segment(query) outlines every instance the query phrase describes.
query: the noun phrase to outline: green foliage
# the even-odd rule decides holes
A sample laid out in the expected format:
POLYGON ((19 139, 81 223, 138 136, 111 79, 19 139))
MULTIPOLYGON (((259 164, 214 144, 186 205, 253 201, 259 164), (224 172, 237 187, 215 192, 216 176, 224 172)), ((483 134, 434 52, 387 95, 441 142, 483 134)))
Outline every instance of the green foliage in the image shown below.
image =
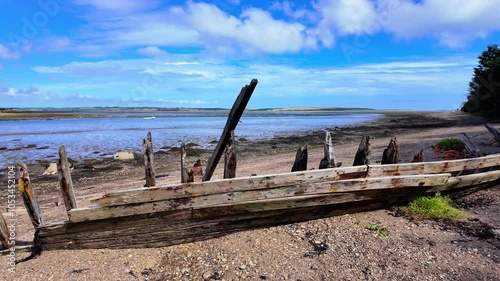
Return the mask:
POLYGON ((371 223, 368 227, 368 228, 370 231, 374 231, 378 233, 379 235, 386 236, 388 235, 388 231, 387 228, 383 227, 379 227, 377 224, 371 223))
POLYGON ((455 220, 464 218, 466 214, 462 211, 453 207, 453 203, 451 199, 447 196, 443 196, 438 192, 433 196, 427 196, 417 197, 411 200, 407 207, 402 207, 401 209, 402 213, 418 215, 425 217, 434 218, 446 218, 455 220))
POLYGON ((489 118, 500 118, 500 48, 496 45, 490 45, 478 58, 478 66, 474 68, 474 73, 469 85, 467 101, 463 104, 461 109, 462 111, 489 118))
POLYGON ((458 151, 460 152, 461 150, 462 152, 465 147, 465 145, 460 139, 456 138, 445 138, 437 143, 437 147, 438 146, 444 151, 453 150, 458 151))

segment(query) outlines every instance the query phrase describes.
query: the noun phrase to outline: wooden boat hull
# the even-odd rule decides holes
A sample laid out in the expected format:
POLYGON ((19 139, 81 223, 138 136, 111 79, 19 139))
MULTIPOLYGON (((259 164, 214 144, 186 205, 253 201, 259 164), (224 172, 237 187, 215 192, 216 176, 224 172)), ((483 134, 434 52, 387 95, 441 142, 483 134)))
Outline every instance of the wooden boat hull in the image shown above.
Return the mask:
POLYGON ((70 249, 161 247, 213 238, 244 230, 266 227, 386 207, 406 201, 409 197, 438 191, 447 192, 484 184, 500 182, 500 154, 474 159, 410 164, 362 166, 243 178, 121 191, 110 193, 94 202, 101 205, 88 208, 70 210, 70 221, 38 228, 36 238, 43 250, 70 249), (480 173, 457 176, 451 175, 476 170, 478 166, 480 173))

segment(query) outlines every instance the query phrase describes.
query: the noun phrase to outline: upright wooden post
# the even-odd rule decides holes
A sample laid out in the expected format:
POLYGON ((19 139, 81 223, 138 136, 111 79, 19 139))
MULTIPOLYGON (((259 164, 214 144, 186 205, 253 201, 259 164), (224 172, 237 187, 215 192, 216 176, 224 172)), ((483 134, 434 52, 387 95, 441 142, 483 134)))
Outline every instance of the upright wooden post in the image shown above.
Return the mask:
POLYGON ((423 162, 424 162, 424 149, 422 148, 419 152, 419 153, 414 156, 412 162, 412 163, 423 162))
POLYGON ((324 158, 320 161, 319 168, 320 169, 332 168, 337 167, 336 161, 335 158, 333 144, 331 135, 329 131, 326 131, 325 135, 324 152, 324 158))
POLYGON ((494 136, 496 141, 500 143, 500 131, 499 131, 490 124, 486 123, 484 125, 490 133, 494 136))
POLYGON ((303 146, 301 146, 297 151, 295 160, 293 166, 291 170, 292 172, 299 171, 303 171, 307 170, 308 153, 307 149, 307 145, 303 146))
POLYGON ((182 142, 180 150, 181 158, 181 183, 187 183, 188 181, 188 171, 186 167, 186 150, 184 142, 183 144, 182 142))
POLYGON ((144 164, 145 166, 145 176, 146 182, 145 187, 151 187, 156 185, 155 172, 153 154, 152 137, 150 132, 148 132, 147 137, 146 139, 143 139, 144 164))
POLYGON ((204 176, 203 177, 203 181, 208 181, 210 180, 221 157, 224 149, 226 147, 229 135, 231 131, 235 130, 238 123, 258 82, 257 79, 252 79, 249 85, 244 86, 241 90, 230 112, 222 134, 216 147, 211 157, 207 163, 204 176))
POLYGON ((62 194, 66 209, 68 212, 72 209, 77 209, 77 204, 72 181, 69 164, 68 163, 67 156, 64 145, 59 148, 59 158, 57 166, 58 172, 59 183, 61 188, 62 194))
POLYGON ((36 194, 33 186, 30 179, 29 174, 27 167, 24 163, 19 163, 19 172, 20 172, 18 184, 18 188, 20 192, 22 197, 29 216, 31 220, 34 227, 38 227, 43 225, 43 221, 39 205, 37 201, 36 194))
POLYGON ((355 156, 355 160, 354 161, 353 166, 366 165, 370 164, 371 153, 370 136, 368 135, 364 135, 366 136, 363 136, 358 148, 358 150, 355 156))
POLYGON ((200 159, 196 159, 198 160, 194 163, 193 168, 188 174, 189 174, 189 181, 192 182, 197 181, 201 181, 203 177, 203 171, 202 164, 200 159))
POLYGON ((5 249, 10 248, 11 245, 9 243, 10 236, 10 232, 8 228, 7 229, 7 224, 1 211, 0 212, 0 242, 1 246, 5 249))
POLYGON ((226 144, 224 163, 224 178, 235 178, 236 176, 236 168, 237 164, 235 147, 234 136, 234 131, 233 129, 230 133, 227 145, 226 144))
POLYGON ((394 138, 391 138, 390 142, 387 148, 383 150, 383 155, 382 159, 381 164, 397 164, 399 160, 399 146, 397 142, 397 137, 392 137, 394 138))

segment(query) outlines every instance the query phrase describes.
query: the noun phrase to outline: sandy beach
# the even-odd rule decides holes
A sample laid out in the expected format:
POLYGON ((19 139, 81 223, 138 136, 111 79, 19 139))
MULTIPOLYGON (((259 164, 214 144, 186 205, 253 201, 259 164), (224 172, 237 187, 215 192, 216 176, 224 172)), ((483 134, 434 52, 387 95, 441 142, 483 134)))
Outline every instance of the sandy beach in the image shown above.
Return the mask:
MULTIPOLYGON (((497 280, 499 275, 500 247, 499 232, 500 190, 498 186, 457 198, 457 204, 469 214, 464 222, 455 222, 405 218, 396 215, 394 210, 382 210, 341 216, 270 228, 242 232, 211 240, 162 248, 122 250, 84 250, 43 252, 39 257, 17 264, 15 275, 7 272, 7 257, 0 257, 0 279, 11 280, 497 280), (366 228, 372 223, 382 225, 390 231, 388 236, 377 235, 366 228), (315 241, 323 241, 328 247, 324 253, 316 254, 313 245, 315 241)), ((351 166, 362 135, 372 135, 372 163, 379 161, 391 137, 396 136, 400 145, 400 163, 409 162, 422 147, 425 152, 425 161, 439 161, 440 154, 433 151, 433 146, 441 139, 465 133, 477 143, 484 154, 500 153, 500 145, 492 143, 493 137, 485 128, 480 118, 452 113, 409 112, 386 112, 386 116, 374 122, 352 126, 329 128, 333 135, 336 159, 344 166, 351 166)), ((287 172, 291 169, 297 147, 308 144, 309 150, 308 169, 317 169, 323 154, 324 131, 315 131, 307 134, 256 142, 251 142, 237 137, 238 176, 245 176, 287 172)), ((99 197, 109 191, 143 186, 144 182, 143 157, 135 154, 135 159, 123 161, 110 158, 75 162, 72 174, 79 206, 88 206, 91 199, 99 197)), ((42 161, 28 166, 46 224, 66 219, 56 175, 42 175, 49 162, 42 161)), ((155 153, 157 185, 180 182, 179 148, 171 148, 169 152, 155 153)), ((17 237, 22 244, 32 240, 33 230, 23 205, 17 204, 17 237)), ((188 163, 201 159, 204 166, 211 153, 192 144, 187 149, 188 163)), ((213 180, 222 178, 222 164, 218 164, 213 180)), ((19 253, 18 260, 29 255, 19 253)), ((492 123, 497 129, 500 123, 492 123)))

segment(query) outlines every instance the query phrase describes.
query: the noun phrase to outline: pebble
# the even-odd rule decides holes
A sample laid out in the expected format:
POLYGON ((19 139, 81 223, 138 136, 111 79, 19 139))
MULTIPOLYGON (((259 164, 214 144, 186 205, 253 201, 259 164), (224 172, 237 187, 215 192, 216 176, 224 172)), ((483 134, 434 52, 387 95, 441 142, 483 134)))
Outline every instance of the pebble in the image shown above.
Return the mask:
POLYGON ((245 270, 246 269, 246 265, 240 265, 239 268, 241 270, 245 270))

